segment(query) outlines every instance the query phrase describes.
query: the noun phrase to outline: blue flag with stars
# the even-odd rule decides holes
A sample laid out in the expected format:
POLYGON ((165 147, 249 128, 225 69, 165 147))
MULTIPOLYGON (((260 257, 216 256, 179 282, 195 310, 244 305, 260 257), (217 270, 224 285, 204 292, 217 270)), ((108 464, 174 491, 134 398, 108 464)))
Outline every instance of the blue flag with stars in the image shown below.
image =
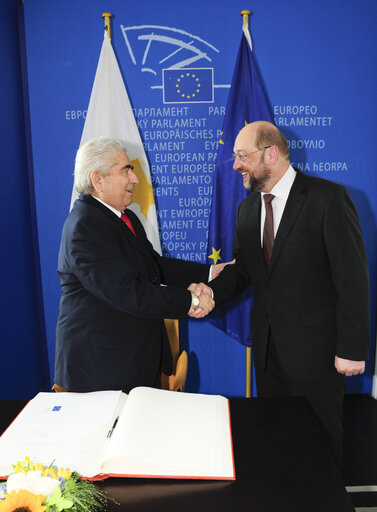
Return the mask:
MULTIPOLYGON (((244 28, 241 42, 235 66, 223 123, 221 138, 218 149, 215 168, 207 253, 210 263, 220 263, 230 261, 234 258, 232 252, 234 229, 238 207, 242 200, 250 193, 244 190, 242 176, 233 169, 233 150, 234 142, 239 132, 246 124, 256 121, 265 121, 274 122, 272 113, 251 47, 250 35, 248 29, 244 28)), ((250 313, 252 305, 251 289, 247 289, 240 297, 215 310, 208 318, 209 323, 220 329, 240 343, 247 346, 251 346, 250 321, 250 313)))
POLYGON ((163 70, 163 99, 164 103, 209 103, 214 101, 213 86, 213 68, 185 68, 183 69, 167 69, 163 70))

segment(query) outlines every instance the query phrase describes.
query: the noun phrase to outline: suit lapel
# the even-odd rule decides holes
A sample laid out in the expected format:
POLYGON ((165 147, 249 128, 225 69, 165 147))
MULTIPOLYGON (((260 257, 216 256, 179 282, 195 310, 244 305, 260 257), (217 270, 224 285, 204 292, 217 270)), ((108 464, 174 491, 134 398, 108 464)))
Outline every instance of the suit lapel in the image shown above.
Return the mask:
POLYGON ((139 227, 136 215, 133 214, 133 212, 129 213, 131 211, 127 209, 127 215, 129 216, 137 236, 134 235, 121 218, 120 218, 113 212, 108 208, 96 199, 90 195, 84 195, 79 197, 85 202, 88 203, 102 212, 106 216, 118 225, 126 237, 128 241, 133 248, 138 250, 142 252, 147 252, 148 247, 145 238, 145 234, 143 229, 139 227))
POLYGON ((130 229, 126 226, 127 231, 127 235, 131 237, 133 243, 135 243, 137 248, 141 251, 145 253, 151 253, 151 249, 144 229, 139 219, 135 213, 131 210, 127 209, 126 213, 130 220, 134 229, 136 236, 132 233, 130 229))
POLYGON ((298 171, 290 192, 276 236, 273 248, 269 271, 270 274, 277 260, 278 260, 279 254, 287 237, 293 226, 306 199, 306 179, 305 175, 298 171))

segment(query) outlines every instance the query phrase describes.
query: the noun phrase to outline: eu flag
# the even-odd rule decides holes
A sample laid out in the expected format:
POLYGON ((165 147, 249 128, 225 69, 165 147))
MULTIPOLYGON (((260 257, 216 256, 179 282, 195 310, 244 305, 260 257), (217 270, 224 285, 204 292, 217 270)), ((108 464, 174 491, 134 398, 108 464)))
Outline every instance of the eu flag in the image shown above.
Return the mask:
POLYGON ((182 69, 163 69, 163 99, 164 103, 196 103, 213 102, 213 68, 186 68, 182 69))
MULTIPOLYGON (((233 259, 232 248, 235 223, 238 206, 248 193, 243 186, 242 177, 233 170, 233 160, 232 156, 234 142, 239 132, 246 124, 261 120, 273 122, 273 115, 263 85, 253 53, 246 37, 250 38, 249 30, 245 27, 241 42, 235 66, 223 123, 221 138, 216 159, 207 253, 210 263, 225 262, 233 259)), ((250 323, 250 313, 252 305, 251 290, 246 290, 242 296, 224 306, 218 308, 208 317, 208 322, 217 327, 244 345, 251 346, 250 323)))

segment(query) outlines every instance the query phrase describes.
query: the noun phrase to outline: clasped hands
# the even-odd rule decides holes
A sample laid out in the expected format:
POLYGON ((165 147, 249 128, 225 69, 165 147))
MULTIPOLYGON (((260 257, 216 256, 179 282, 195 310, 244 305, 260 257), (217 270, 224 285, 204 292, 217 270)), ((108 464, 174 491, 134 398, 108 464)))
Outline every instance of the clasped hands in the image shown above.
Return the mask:
POLYGON ((199 307, 196 309, 190 308, 188 315, 193 318, 202 318, 208 315, 212 311, 215 306, 215 302, 212 297, 212 289, 208 286, 203 283, 198 284, 193 282, 188 288, 188 290, 194 293, 199 299, 199 307))
MULTIPOLYGON (((194 293, 199 299, 199 307, 196 309, 190 308, 188 315, 193 318, 202 318, 208 315, 212 311, 215 306, 215 303, 213 299, 213 293, 211 288, 203 283, 198 284, 193 282, 188 288, 188 290, 194 293)), ((214 279, 219 276, 219 275, 227 265, 231 265, 235 263, 235 258, 231 261, 214 265, 212 265, 212 279, 214 279)))

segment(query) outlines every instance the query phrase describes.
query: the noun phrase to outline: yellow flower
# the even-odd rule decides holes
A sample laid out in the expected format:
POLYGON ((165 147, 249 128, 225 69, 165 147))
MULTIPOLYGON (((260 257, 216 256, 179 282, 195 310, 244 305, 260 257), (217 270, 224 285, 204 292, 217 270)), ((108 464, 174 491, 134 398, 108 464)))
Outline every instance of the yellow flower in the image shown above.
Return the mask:
POLYGON ((34 464, 31 462, 29 456, 26 456, 25 459, 26 464, 28 467, 29 472, 31 470, 32 472, 35 468, 34 469, 34 464))
POLYGON ((20 466, 16 466, 15 468, 15 472, 18 473, 22 473, 26 474, 28 472, 27 469, 20 466))
POLYGON ((58 478, 62 477, 66 480, 68 480, 71 476, 72 473, 71 472, 69 469, 59 468, 57 475, 58 478))
POLYGON ((48 476, 52 478, 53 479, 57 479, 57 476, 54 468, 52 467, 46 467, 44 471, 43 472, 43 476, 47 477, 48 476))
POLYGON ((47 510, 47 506, 42 505, 46 497, 41 495, 35 495, 29 492, 24 490, 16 491, 15 490, 6 496, 5 500, 0 501, 0 512, 13 512, 17 511, 22 512, 44 512, 47 510))

